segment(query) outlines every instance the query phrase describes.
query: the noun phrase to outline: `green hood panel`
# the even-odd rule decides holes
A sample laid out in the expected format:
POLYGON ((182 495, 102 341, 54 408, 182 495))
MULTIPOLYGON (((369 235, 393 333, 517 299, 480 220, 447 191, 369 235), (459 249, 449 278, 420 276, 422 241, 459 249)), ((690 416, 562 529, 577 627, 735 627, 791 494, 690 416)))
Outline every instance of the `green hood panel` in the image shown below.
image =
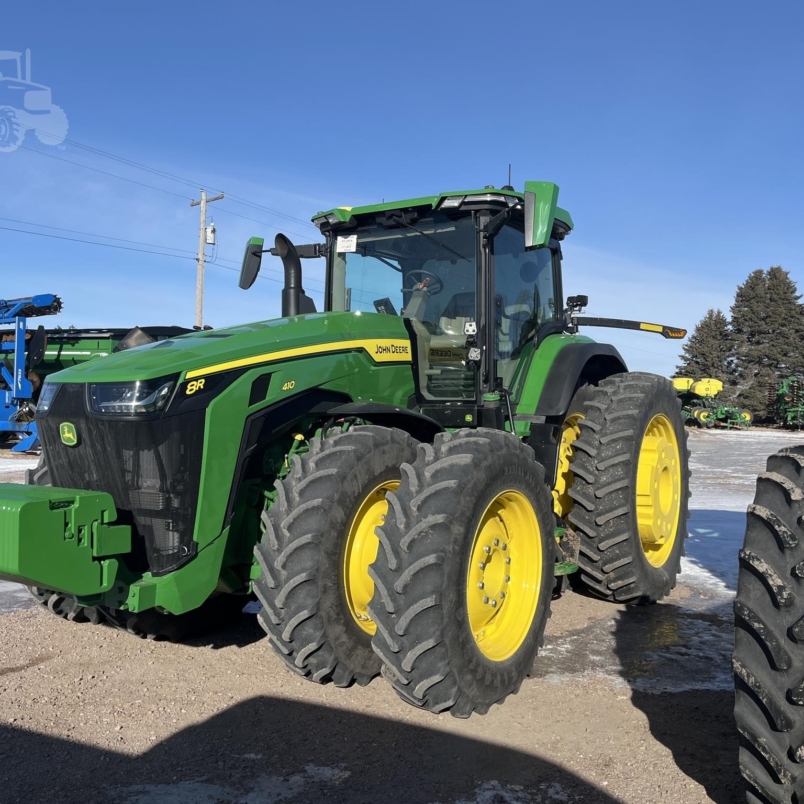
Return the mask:
MULTIPOLYGON (((149 379, 184 372, 197 376, 207 369, 220 370, 222 366, 243 361, 270 362, 270 353, 313 346, 357 341, 363 339, 396 341, 409 339, 403 320, 398 317, 372 313, 349 312, 314 313, 247 324, 225 329, 194 333, 110 355, 100 360, 89 361, 54 374, 49 379, 56 382, 116 382, 149 379)), ((398 360, 410 362, 410 349, 400 353, 398 360)))

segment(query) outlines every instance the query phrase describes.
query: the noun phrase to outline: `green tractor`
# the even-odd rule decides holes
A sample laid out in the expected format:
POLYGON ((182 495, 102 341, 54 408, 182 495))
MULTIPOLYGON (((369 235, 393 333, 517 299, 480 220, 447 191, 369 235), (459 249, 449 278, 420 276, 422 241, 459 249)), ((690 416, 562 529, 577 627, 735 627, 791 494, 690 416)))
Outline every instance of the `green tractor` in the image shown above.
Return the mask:
MULTIPOLYGON (((426 710, 466 717, 503 701, 529 674, 549 616, 551 597, 571 582, 609 601, 643 604, 664 598, 676 583, 688 515, 688 454, 679 402, 670 381, 649 373, 629 373, 617 350, 577 333, 583 325, 614 326, 682 338, 686 331, 643 322, 581 317, 585 296, 562 301, 562 242, 574 227, 553 183, 527 182, 524 190, 485 188, 319 213, 313 218, 325 242, 297 247, 280 234, 270 252, 283 260, 282 318, 225 329, 185 335, 66 369, 44 383, 37 414, 44 455, 28 486, 0 485, 0 577, 23 582, 53 613, 75 620, 105 621, 143 637, 176 639, 236 616, 253 593, 262 604, 259 619, 280 659, 295 673, 318 683, 365 684, 381 672, 403 699, 426 710), (326 258, 325 309, 319 313, 303 289, 301 259, 326 258)), ((257 237, 246 248, 240 285, 253 284, 266 248, 257 237)))

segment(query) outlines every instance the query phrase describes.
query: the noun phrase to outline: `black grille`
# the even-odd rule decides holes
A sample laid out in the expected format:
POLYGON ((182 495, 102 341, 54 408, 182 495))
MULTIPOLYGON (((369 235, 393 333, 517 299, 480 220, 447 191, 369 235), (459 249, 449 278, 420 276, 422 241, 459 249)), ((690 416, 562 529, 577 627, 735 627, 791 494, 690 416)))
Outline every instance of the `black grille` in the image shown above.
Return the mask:
POLYGON ((63 384, 47 417, 38 418, 38 425, 53 483, 57 486, 108 492, 114 500, 122 521, 133 525, 136 544, 144 547, 147 566, 155 576, 177 568, 194 554, 195 544, 193 538, 200 480, 205 410, 199 410, 148 420, 117 420, 87 416, 85 384, 63 384), (62 443, 59 429, 62 422, 72 422, 78 434, 78 444, 70 447, 62 443))

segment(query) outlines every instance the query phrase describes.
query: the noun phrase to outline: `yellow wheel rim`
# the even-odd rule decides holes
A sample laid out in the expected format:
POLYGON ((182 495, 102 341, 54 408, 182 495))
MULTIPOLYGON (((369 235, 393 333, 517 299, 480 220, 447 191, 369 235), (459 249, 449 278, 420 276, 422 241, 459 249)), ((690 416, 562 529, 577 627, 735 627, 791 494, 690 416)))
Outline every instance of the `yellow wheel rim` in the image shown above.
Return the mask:
POLYGON ((558 450, 556 480, 552 493, 554 502, 554 511, 559 517, 564 518, 569 514, 573 506, 573 501, 569 494, 569 489, 573 486, 574 476, 570 468, 570 460, 574 453, 574 443, 580 434, 579 422, 584 418, 582 413, 577 413, 568 417, 563 426, 558 450))
POLYGON ((400 482, 395 480, 383 483, 377 486, 365 497, 352 521, 347 538, 343 564, 343 581, 345 594, 348 606, 354 620, 363 631, 373 635, 377 627, 370 617, 367 608, 374 591, 374 583, 368 573, 369 566, 376 558, 379 545, 379 540, 375 533, 376 527, 383 524, 387 510, 386 492, 397 490, 400 482))
POLYGON ((742 411, 739 413, 739 417, 742 421, 746 422, 750 422, 752 419, 752 414, 748 411, 742 411))
POLYGON ((645 432, 640 449, 637 468, 637 488, 636 493, 638 528, 641 545, 648 562, 655 567, 662 567, 672 552, 679 525, 681 502, 681 457, 678 443, 673 426, 665 415, 659 414, 652 418, 645 432))
POLYGON ((535 510, 526 497, 518 491, 507 490, 496 496, 484 511, 474 537, 467 577, 467 608, 469 623, 479 649, 490 660, 500 662, 510 658, 522 645, 530 631, 536 612, 540 593, 543 564, 542 538, 535 510))

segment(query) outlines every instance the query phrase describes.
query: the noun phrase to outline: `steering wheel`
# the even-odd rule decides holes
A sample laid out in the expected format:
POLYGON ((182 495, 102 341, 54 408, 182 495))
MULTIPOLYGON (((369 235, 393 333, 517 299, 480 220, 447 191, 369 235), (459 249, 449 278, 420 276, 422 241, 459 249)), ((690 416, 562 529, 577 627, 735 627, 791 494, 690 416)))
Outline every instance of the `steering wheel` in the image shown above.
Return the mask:
POLYGON ((444 287, 444 283, 440 276, 426 270, 418 269, 409 271, 405 278, 405 285, 407 285, 409 278, 418 276, 423 277, 416 282, 415 277, 413 283, 410 287, 403 287, 403 292, 410 292, 416 289, 426 289, 429 295, 433 296, 441 293, 444 287))

